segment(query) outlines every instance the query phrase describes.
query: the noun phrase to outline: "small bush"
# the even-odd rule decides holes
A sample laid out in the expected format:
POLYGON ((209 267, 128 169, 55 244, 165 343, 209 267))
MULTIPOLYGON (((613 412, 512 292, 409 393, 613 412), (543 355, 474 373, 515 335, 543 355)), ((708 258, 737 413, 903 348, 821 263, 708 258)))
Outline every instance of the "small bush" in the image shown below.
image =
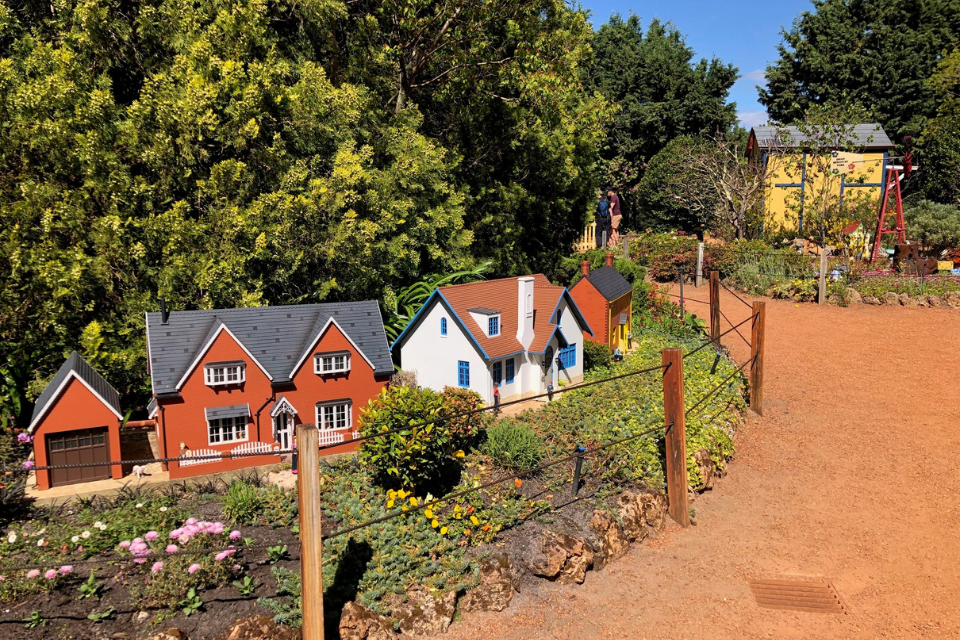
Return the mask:
POLYGON ((960 209, 953 205, 935 203, 923 200, 904 212, 907 219, 908 228, 912 237, 916 238, 930 256, 939 257, 944 250, 960 247, 960 209))
POLYGON ((543 441, 529 426, 508 421, 502 421, 487 431, 487 439, 483 448, 484 453, 492 458, 497 465, 522 471, 531 469, 539 465, 543 457, 543 441))
POLYGON ((606 345, 584 339, 584 368, 587 371, 603 366, 608 366, 611 361, 611 353, 609 349, 606 345))
POLYGON ((224 500, 223 510, 225 517, 238 524, 251 524, 255 522, 259 515, 263 505, 263 501, 258 488, 243 480, 236 480, 230 484, 224 500))

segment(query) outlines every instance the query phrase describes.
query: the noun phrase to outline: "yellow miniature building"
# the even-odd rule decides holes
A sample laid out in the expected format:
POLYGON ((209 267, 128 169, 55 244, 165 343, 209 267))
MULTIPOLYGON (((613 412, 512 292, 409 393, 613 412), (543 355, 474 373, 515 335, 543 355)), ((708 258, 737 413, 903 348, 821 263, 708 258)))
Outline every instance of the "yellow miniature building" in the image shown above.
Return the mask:
POLYGON ((764 226, 802 231, 804 227, 804 205, 809 203, 811 198, 837 198, 837 203, 842 205, 844 197, 877 202, 881 195, 889 157, 894 145, 878 123, 851 125, 848 140, 829 155, 813 155, 802 133, 795 127, 759 126, 751 130, 746 150, 749 161, 763 163, 768 169, 767 187, 764 201, 764 226))

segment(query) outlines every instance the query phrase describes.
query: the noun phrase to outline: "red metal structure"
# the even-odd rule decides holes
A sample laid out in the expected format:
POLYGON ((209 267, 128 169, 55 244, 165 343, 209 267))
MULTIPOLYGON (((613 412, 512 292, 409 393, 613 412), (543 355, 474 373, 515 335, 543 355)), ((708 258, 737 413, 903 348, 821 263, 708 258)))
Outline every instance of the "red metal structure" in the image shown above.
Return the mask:
POLYGON ((906 168, 902 165, 889 165, 886 171, 886 183, 881 201, 876 233, 874 239, 871 262, 872 263, 877 261, 882 244, 883 234, 894 233, 897 237, 897 244, 906 244, 906 229, 903 211, 903 203, 900 185, 906 168), (895 225, 892 229, 886 226, 887 214, 887 205, 891 192, 893 192, 896 217, 895 225))

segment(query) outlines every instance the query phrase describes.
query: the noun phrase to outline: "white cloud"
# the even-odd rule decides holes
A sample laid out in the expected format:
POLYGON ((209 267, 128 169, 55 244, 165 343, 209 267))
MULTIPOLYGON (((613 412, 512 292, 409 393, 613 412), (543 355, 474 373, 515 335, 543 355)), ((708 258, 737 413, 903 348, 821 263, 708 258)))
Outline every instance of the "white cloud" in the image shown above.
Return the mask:
POLYGON ((758 111, 742 111, 737 114, 740 125, 747 129, 764 124, 769 121, 769 116, 765 110, 760 110, 758 111))
POLYGON ((765 74, 765 69, 758 69, 742 75, 739 79, 742 80, 749 80, 757 82, 766 83, 765 74))

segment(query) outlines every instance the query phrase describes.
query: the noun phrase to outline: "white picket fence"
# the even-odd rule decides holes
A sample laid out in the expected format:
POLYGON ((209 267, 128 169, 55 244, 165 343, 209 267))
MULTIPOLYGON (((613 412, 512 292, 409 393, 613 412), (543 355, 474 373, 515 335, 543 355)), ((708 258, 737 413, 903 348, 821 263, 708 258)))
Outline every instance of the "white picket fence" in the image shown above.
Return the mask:
POLYGON ((319 432, 319 445, 330 445, 342 443, 345 441, 344 431, 340 430, 321 429, 319 432))
POLYGON ((188 458, 180 461, 180 467, 194 466, 195 465, 220 462, 222 458, 221 452, 211 449, 199 449, 197 450, 191 451, 188 458), (200 459, 189 459, 193 457, 203 457, 200 459), (212 457, 205 457, 207 456, 214 456, 212 457))
POLYGON ((279 445, 271 445, 264 442, 256 441, 254 442, 247 442, 239 445, 231 450, 231 455, 244 454, 269 454, 279 450, 279 445))

